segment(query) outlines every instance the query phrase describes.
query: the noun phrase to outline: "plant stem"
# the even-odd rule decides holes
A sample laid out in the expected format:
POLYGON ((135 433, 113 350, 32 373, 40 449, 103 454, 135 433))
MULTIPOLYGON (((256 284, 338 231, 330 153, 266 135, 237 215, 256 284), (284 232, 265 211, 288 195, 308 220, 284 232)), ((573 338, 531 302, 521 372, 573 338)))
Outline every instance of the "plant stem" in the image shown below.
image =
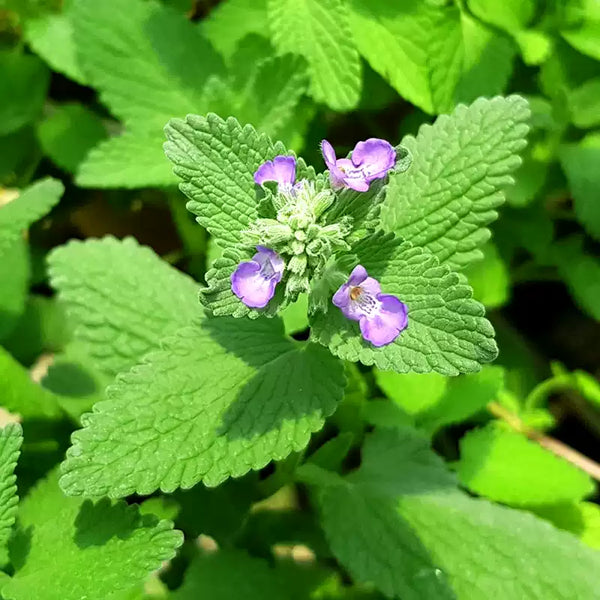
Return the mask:
POLYGON ((490 413, 505 422, 514 430, 525 435, 531 440, 572 464, 585 472, 597 481, 600 481, 600 465, 593 460, 556 439, 541 433, 523 423, 517 415, 511 412, 497 402, 491 402, 487 406, 490 413))

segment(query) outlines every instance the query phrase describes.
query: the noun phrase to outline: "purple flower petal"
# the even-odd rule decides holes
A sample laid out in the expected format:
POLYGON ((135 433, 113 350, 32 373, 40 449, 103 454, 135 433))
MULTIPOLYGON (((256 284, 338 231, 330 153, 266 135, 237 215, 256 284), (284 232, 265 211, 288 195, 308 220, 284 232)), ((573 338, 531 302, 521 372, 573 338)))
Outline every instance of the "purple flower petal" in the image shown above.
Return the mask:
POLYGON ((231 276, 231 285, 233 293, 247 306, 253 308, 264 308, 274 295, 277 283, 283 278, 284 262, 278 254, 272 250, 261 246, 257 246, 258 251, 250 261, 241 262, 231 276))
POLYGON ((384 177, 394 166, 396 161, 396 152, 393 146, 388 142, 382 139, 374 138, 369 138, 368 140, 357 143, 352 153, 352 162, 356 167, 360 167, 365 178, 369 182, 375 179, 384 177))
POLYGON ((335 151, 332 145, 326 140, 322 140, 321 145, 321 149, 324 159, 326 166, 330 169, 336 165, 336 156, 335 151))
POLYGON ((292 187, 295 181, 296 173, 296 159, 291 156, 278 155, 271 161, 267 161, 259 166, 254 175, 254 180, 256 184, 261 185, 268 181, 274 181, 278 183, 278 186, 284 189, 288 189, 292 187))
POLYGON ((355 286, 359 285, 368 278, 368 274, 365 268, 361 265, 357 265, 353 270, 350 275, 348 279, 348 285, 355 286))
POLYGON ((407 327, 408 319, 406 305, 393 295, 382 294, 380 284, 376 279, 369 277, 366 270, 362 265, 358 265, 353 270, 347 282, 338 289, 333 298, 333 304, 340 308, 345 317, 351 320, 358 321, 363 338, 378 347, 391 343, 407 327))
POLYGON ((374 346, 379 347, 386 345, 394 341, 398 336, 407 326, 408 317, 406 305, 393 295, 389 295, 379 294, 378 299, 381 303, 381 307, 378 313, 370 317, 362 317, 359 323, 361 333, 366 340, 371 342, 374 346))

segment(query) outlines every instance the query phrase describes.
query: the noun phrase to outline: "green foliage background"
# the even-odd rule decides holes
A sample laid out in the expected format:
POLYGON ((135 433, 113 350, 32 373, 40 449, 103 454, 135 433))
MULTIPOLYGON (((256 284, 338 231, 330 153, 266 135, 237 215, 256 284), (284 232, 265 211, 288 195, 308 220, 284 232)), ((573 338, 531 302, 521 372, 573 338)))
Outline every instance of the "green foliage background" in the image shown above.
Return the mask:
POLYGON ((6 600, 304 599, 596 600, 600 589, 600 514, 596 485, 600 472, 600 4, 590 0, 0 0, 0 420, 0 597, 6 600), (281 320, 205 319, 196 296, 212 262, 233 242, 252 209, 242 185, 218 189, 211 174, 234 181, 248 165, 218 170, 220 156, 185 166, 186 153, 213 143, 202 127, 266 156, 277 139, 320 171, 319 141, 327 137, 344 156, 358 140, 377 136, 409 147, 414 161, 405 176, 391 179, 381 218, 384 227, 421 248, 374 237, 380 254, 364 256, 370 271, 410 299, 415 282, 445 304, 424 303, 407 333, 408 349, 395 353, 362 348, 336 312, 311 322, 314 344, 300 345, 290 337, 307 338, 306 297, 286 309, 281 320), (204 227, 189 213, 163 146, 167 121, 211 112, 253 125, 259 135, 215 119, 198 122, 186 150, 177 135, 194 128, 178 120, 168 128, 171 158, 199 201, 192 207, 204 227), (245 208, 217 225, 203 219, 203 200, 211 194, 211 206, 245 208), (491 330, 467 284, 495 329, 500 357, 474 373, 496 353, 491 330))

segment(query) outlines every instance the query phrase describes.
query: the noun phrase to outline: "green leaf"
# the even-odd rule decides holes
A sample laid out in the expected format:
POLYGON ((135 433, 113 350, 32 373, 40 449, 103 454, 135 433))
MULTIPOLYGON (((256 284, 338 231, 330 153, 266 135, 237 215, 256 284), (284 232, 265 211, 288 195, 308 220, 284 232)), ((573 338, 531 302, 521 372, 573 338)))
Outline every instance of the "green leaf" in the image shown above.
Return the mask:
POLYGON ((463 271, 473 289, 474 297, 488 309, 498 308, 506 304, 509 298, 510 290, 510 278, 508 269, 506 264, 500 255, 495 244, 491 241, 481 248, 483 255, 483 260, 472 263, 463 271))
POLYGON ((391 370, 402 373, 413 371, 419 373, 437 372, 448 376, 480 370, 482 363, 492 361, 497 354, 493 328, 485 318, 484 307, 471 298, 471 289, 465 285, 458 274, 452 272, 429 253, 406 242, 402 243, 389 235, 375 235, 363 241, 355 249, 358 264, 362 264, 371 276, 379 281, 385 293, 394 294, 408 306, 408 328, 392 343, 378 348, 362 339, 357 322, 346 319, 340 310, 331 307, 326 315, 318 311, 312 322, 312 338, 329 347, 333 354, 347 360, 375 366, 382 370, 391 370))
POLYGON ((600 173, 598 168, 600 164, 600 135, 596 134, 587 135, 579 144, 564 144, 560 150, 560 159, 574 197, 574 208, 577 218, 589 234, 600 241, 600 202, 598 202, 598 191, 600 184, 600 173))
POLYGON ((460 480, 470 491, 494 500, 513 505, 537 505, 579 501, 593 492, 595 488, 589 476, 565 460, 558 457, 521 434, 504 429, 496 424, 491 424, 468 433, 460 442, 461 458, 457 466, 457 472, 460 480))
POLYGON ((531 22, 535 16, 538 4, 537 0, 510 0, 500 3, 493 0, 467 0, 468 7, 476 17, 490 24, 510 32, 526 28, 531 22))
POLYGON ((172 594, 172 600, 195 600, 199 598, 209 598, 213 600, 230 600, 237 597, 246 600, 289 600, 291 591, 285 584, 289 584, 282 572, 273 568, 263 559, 253 557, 239 550, 222 550, 212 554, 197 556, 191 564, 186 573, 182 586, 172 594))
POLYGON ((571 116, 572 123, 578 127, 583 128, 587 128, 600 125, 600 78, 594 78, 586 82, 568 94, 569 111, 571 116))
POLYGON ((18 516, 19 528, 11 547, 11 556, 17 572, 1 591, 5 600, 60 600, 82 598, 89 600, 116 600, 117 594, 133 586, 174 556, 183 539, 180 532, 172 529, 172 522, 161 521, 150 515, 140 515, 137 506, 104 499, 94 503, 89 500, 65 498, 57 483, 55 472, 35 487, 20 506, 18 516))
POLYGON ((295 117, 295 110, 308 85, 305 61, 298 57, 289 54, 263 60, 255 67, 251 83, 246 90, 242 91, 237 101, 238 107, 234 114, 240 121, 250 123, 260 132, 265 132, 274 139, 278 139, 295 117))
POLYGON ((600 565, 600 556, 580 544, 574 536, 557 530, 547 523, 528 514, 471 498, 451 487, 451 480, 438 459, 424 447, 415 452, 415 445, 398 432, 395 441, 390 432, 375 432, 368 442, 377 451, 387 442, 389 455, 383 465, 374 456, 363 463, 357 474, 351 475, 341 482, 335 474, 321 478, 319 496, 323 527, 335 556, 357 581, 373 585, 387 596, 404 600, 420 600, 427 598, 454 600, 486 600, 497 597, 507 600, 562 600, 566 598, 594 600, 596 592, 596 574, 600 565))
POLYGON ((20 415, 25 420, 59 419, 63 414, 57 397, 32 380, 28 371, 13 358, 7 351, 0 347, 0 381, 2 381, 2 394, 0 398, 1 406, 12 413, 20 415))
POLYGON ((225 57, 232 57, 241 40, 250 34, 265 35, 266 25, 268 21, 267 6, 267 0, 226 0, 213 9, 207 18, 201 22, 201 26, 206 36, 217 50, 225 57))
POLYGON ((439 117, 433 125, 422 125, 416 138, 410 136, 401 141, 413 155, 413 164, 406 173, 391 177, 381 215, 384 226, 416 245, 426 247, 439 258, 440 262, 454 268, 461 268, 482 256, 479 246, 489 239, 490 234, 486 226, 497 218, 496 210, 504 200, 502 189, 513 182, 510 175, 521 163, 517 153, 525 147, 528 128, 525 123, 530 115, 526 100, 518 96, 510 96, 506 98, 480 99, 469 106, 459 105, 451 115, 439 117))
POLYGON ((555 243, 552 249, 552 257, 560 276, 564 280, 576 303, 593 318, 600 321, 600 261, 595 257, 584 252, 582 239, 575 236, 555 243))
POLYGON ((211 113, 205 117, 190 115, 184 120, 172 119, 165 129, 166 137, 165 152, 174 165, 174 171, 184 182, 179 187, 190 199, 188 209, 198 217, 197 221, 209 231, 219 245, 225 248, 239 244, 239 233, 258 217, 258 204, 253 176, 259 165, 275 156, 287 152, 281 143, 273 145, 266 135, 257 133, 250 124, 242 127, 235 118, 230 117, 225 121, 216 115, 211 113))
POLYGON ((403 374, 374 370, 376 381, 388 397, 406 413, 412 415, 419 428, 431 433, 443 426, 464 421, 484 408, 490 402, 495 399, 504 386, 504 370, 496 366, 484 366, 480 372, 449 379, 434 373, 424 375, 409 373, 403 374))
MULTIPOLYGON (((31 271, 28 247, 24 239, 18 237, 0 252, 0 341, 4 341, 9 334, 14 330, 25 309, 26 300, 29 289, 30 269, 31 271)), ((3 235, 0 231, 0 241, 3 235)))
POLYGON ((443 398, 450 380, 443 376, 436 373, 421 374, 415 373, 396 373, 389 371, 382 371, 378 369, 374 369, 376 383, 390 399, 410 415, 416 415, 439 403, 443 398))
POLYGON ((36 182, 24 190, 14 199, 0 207, 0 253, 4 251, 19 238, 23 231, 36 221, 47 214, 58 202, 64 190, 63 184, 58 180, 50 178, 46 178, 36 182))
POLYGON ((513 52, 509 42, 501 35, 492 32, 450 3, 423 2, 419 0, 408 0, 390 5, 387 0, 371 0, 367 3, 357 0, 348 2, 350 25, 357 47, 373 69, 394 87, 400 95, 428 113, 437 113, 451 110, 458 101, 472 101, 479 95, 491 95, 503 92, 512 69, 513 52))
POLYGON ((86 85, 87 79, 81 68, 75 43, 71 8, 72 0, 64 0, 63 5, 63 10, 59 13, 48 12, 27 20, 25 24, 25 38, 32 50, 42 58, 52 69, 61 73, 81 84, 86 85))
POLYGON ((584 544, 596 550, 600 550, 600 507, 596 504, 589 502, 580 502, 576 503, 534 507, 535 514, 549 521, 556 527, 570 532, 577 536, 584 544))
POLYGON ((91 82, 100 92, 100 97, 113 113, 127 123, 143 124, 147 130, 159 130, 174 114, 183 116, 189 112, 203 110, 203 89, 210 76, 223 74, 224 68, 220 58, 194 25, 182 15, 151 0, 105 0, 101 2, 89 2, 85 0, 74 0, 72 10, 76 45, 82 68, 91 82))
POLYGON ((289 305, 280 315, 283 321, 286 334, 291 335, 304 331, 309 328, 308 313, 308 298, 306 294, 301 294, 296 302, 289 305))
POLYGON ((577 22, 570 27, 565 29, 561 32, 563 37, 575 48, 581 52, 597 60, 600 60, 600 8, 595 0, 583 0, 573 3, 573 10, 579 12, 577 22))
POLYGON ((101 188, 135 188, 151 186, 158 187, 175 185, 177 180, 172 171, 171 165, 164 155, 162 148, 164 136, 160 129, 148 130, 136 128, 105 140, 94 147, 85 157, 77 169, 76 182, 80 187, 101 188))
POLYGON ((311 80, 311 94, 316 101, 325 103, 334 110, 346 111, 355 107, 360 99, 361 85, 361 67, 359 54, 353 44, 346 14, 346 8, 342 0, 268 0, 268 18, 274 45, 282 53, 290 52, 303 56, 308 63, 311 80))
POLYGON ((53 251, 48 258, 51 282, 66 306, 68 316, 75 326, 75 335, 100 371, 113 375, 132 366, 151 350, 157 348, 161 339, 203 315, 197 299, 197 284, 190 278, 161 260, 151 249, 141 246, 131 237, 121 241, 111 237, 100 240, 74 241, 53 251))
POLYGON ((17 512, 18 502, 16 479, 14 472, 20 452, 22 441, 22 430, 20 424, 8 424, 0 430, 0 553, 4 553, 8 541, 11 535, 17 512))
POLYGON ((0 135, 4 135, 14 132, 35 119, 40 113, 46 97, 50 75, 48 70, 45 66, 37 57, 25 54, 16 50, 2 50, 0 54, 0 71, 3 75, 0 79, 0 135))
POLYGON ((108 401, 95 405, 94 412, 81 418, 84 428, 73 435, 73 446, 63 467, 62 488, 70 494, 125 496, 135 492, 148 494, 159 488, 170 492, 178 487, 189 488, 201 480, 208 486, 216 486, 229 477, 239 477, 252 469, 261 469, 271 460, 279 460, 307 446, 311 433, 321 429, 325 418, 333 413, 343 394, 344 379, 342 365, 325 350, 314 344, 299 345, 285 336, 279 319, 248 320, 224 318, 206 319, 196 326, 181 330, 164 344, 163 349, 148 356, 144 363, 118 379, 117 383, 108 389, 108 401))
POLYGON ((68 171, 73 172, 91 148, 95 146, 99 141, 106 137, 106 130, 100 119, 91 111, 81 104, 75 103, 59 105, 53 114, 40 123, 37 131, 39 140, 44 151, 58 166, 68 171))

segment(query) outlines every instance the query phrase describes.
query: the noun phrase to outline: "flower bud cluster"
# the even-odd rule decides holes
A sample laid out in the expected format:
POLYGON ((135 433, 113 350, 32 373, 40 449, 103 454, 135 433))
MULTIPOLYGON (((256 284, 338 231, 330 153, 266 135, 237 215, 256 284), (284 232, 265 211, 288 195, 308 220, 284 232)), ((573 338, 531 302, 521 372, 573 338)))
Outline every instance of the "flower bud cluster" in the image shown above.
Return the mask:
POLYGON ((324 214, 336 199, 331 189, 317 189, 315 182, 301 180, 292 187, 279 191, 270 197, 275 213, 274 218, 262 218, 255 221, 242 235, 243 243, 253 248, 260 244, 273 249, 285 260, 287 277, 285 292, 290 301, 296 300, 298 294, 310 291, 310 282, 312 278, 319 277, 330 257, 337 251, 350 249, 345 239, 351 231, 351 218, 345 216, 339 223, 328 224, 324 223, 324 214))

